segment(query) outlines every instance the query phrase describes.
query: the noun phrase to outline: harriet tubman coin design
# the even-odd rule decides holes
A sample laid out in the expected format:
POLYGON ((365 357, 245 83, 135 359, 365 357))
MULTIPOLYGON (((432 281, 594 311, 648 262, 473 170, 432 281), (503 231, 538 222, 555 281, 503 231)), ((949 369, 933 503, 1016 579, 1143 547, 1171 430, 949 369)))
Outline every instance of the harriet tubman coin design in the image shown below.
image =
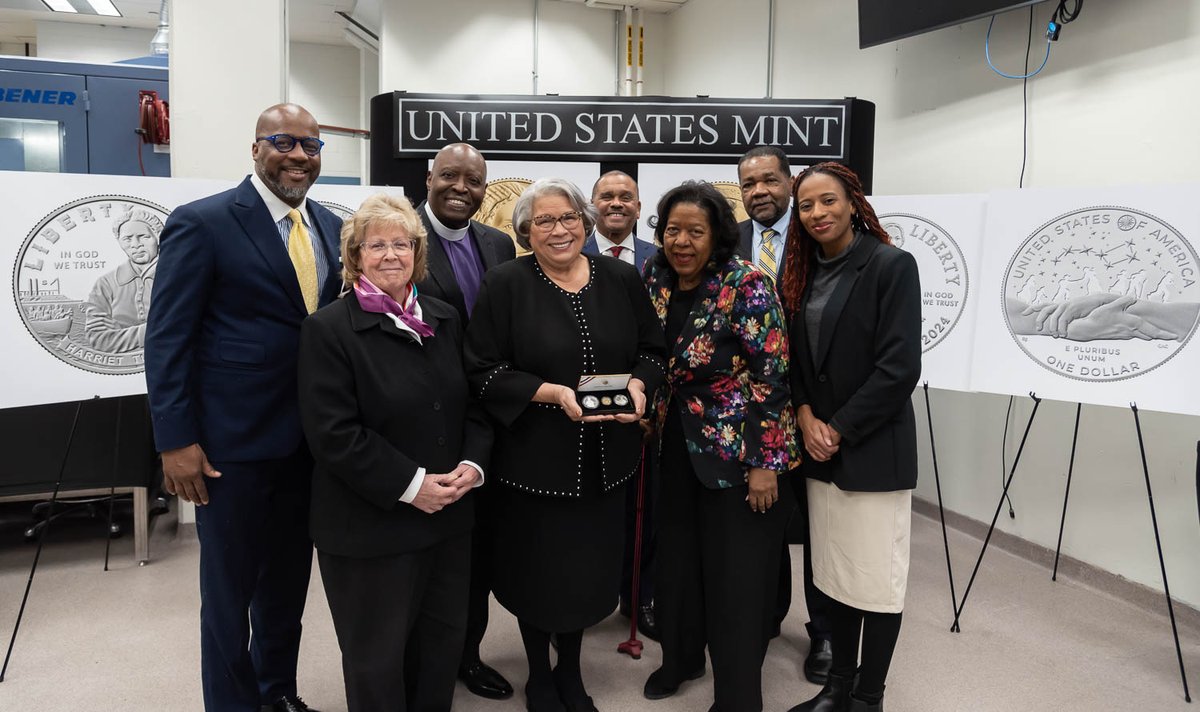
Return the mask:
POLYGON ((603 396, 601 399, 601 403, 605 406, 611 406, 613 402, 612 398, 608 396, 603 396))
POLYGON ((582 402, 583 407, 589 409, 596 409, 599 405, 599 401, 597 397, 588 395, 583 397, 582 402))
POLYGON ((33 226, 21 247, 14 272, 14 290, 18 312, 32 337, 51 354, 68 364, 95 373, 114 375, 139 373, 144 369, 143 351, 145 330, 157 265, 160 233, 169 214, 165 208, 139 198, 113 194, 80 199, 62 206, 33 226))
POLYGON ((894 245, 912 254, 918 266, 922 296, 922 350, 927 353, 948 337, 958 323, 964 311, 969 291, 968 275, 965 260, 958 245, 950 234, 932 221, 918 215, 895 213, 878 216, 882 226, 892 239, 894 245))
POLYGON ((1200 313, 1200 287, 1197 283, 1200 260, 1189 241, 1169 224, 1153 215, 1127 207, 1104 206, 1079 209, 1062 215, 1036 229, 1018 248, 1009 263, 1002 286, 1007 326, 1020 348, 1040 365, 1064 377, 1085 381, 1104 382, 1132 378, 1158 367, 1180 351, 1195 331, 1200 313))
POLYGON ((622 394, 618 394, 613 397, 613 401, 617 406, 624 407, 629 405, 629 398, 622 394))

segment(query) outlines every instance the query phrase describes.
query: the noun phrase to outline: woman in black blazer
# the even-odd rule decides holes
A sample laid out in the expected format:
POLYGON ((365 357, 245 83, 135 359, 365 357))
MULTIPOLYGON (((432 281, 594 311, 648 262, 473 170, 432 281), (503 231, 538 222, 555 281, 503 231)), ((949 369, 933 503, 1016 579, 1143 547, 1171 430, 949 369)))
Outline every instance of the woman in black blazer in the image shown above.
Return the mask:
POLYGON ((887 672, 898 636, 907 581, 912 490, 917 474, 915 423, 910 398, 920 374, 920 293, 917 266, 911 255, 893 246, 864 195, 856 174, 838 163, 823 163, 808 168, 795 178, 783 287, 784 305, 789 316, 792 357, 792 396, 807 457, 801 466, 807 485, 814 584, 835 601, 832 631, 833 664, 827 683, 816 697, 794 708, 791 712, 880 712, 887 672))
POLYGON ((594 712, 595 706, 586 691, 579 663, 583 631, 609 615, 616 606, 622 557, 625 485, 640 465, 642 430, 637 423, 664 372, 663 334, 637 270, 619 260, 581 254, 585 239, 594 227, 596 212, 575 185, 562 179, 544 178, 527 187, 513 210, 518 242, 533 253, 491 269, 485 276, 468 331, 465 357, 474 393, 496 421, 493 504, 496 521, 494 594, 500 604, 517 616, 528 662, 527 709, 533 712, 594 712), (575 396, 582 375, 629 374, 628 412, 617 415, 587 415, 602 404, 597 396, 575 396), (557 664, 551 671, 549 654, 551 633, 557 636, 557 664))
POLYGON ((348 705, 350 711, 400 710, 449 711, 465 629, 473 515, 471 489, 481 483, 493 439, 487 418, 470 398, 461 356, 463 330, 456 310, 444 302, 418 294, 414 285, 425 275, 426 234, 421 221, 406 198, 381 195, 370 197, 342 230, 341 252, 346 295, 306 319, 301 330, 299 372, 301 418, 314 460, 311 530, 341 652, 348 705), (405 677, 406 648, 414 677, 405 677))

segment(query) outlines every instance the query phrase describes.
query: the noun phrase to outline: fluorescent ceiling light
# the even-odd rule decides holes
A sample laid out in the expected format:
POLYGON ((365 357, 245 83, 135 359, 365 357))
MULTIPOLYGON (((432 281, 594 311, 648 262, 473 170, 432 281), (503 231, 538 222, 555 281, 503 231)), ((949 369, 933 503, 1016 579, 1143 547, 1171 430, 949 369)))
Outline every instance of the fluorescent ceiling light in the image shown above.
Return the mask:
POLYGON ((98 15, 117 17, 123 16, 116 8, 111 0, 86 0, 98 15))
POLYGON ((51 10, 55 12, 70 13, 77 13, 78 11, 66 0, 42 0, 43 3, 51 10))

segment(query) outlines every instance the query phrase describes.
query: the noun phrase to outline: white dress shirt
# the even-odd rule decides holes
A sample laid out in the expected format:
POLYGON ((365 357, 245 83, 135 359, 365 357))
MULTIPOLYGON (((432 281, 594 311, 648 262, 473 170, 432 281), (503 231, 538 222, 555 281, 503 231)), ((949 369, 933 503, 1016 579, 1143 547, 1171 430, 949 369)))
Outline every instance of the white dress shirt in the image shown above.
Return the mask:
POLYGON ((615 243, 598 231, 594 231, 599 253, 605 256, 612 256, 611 248, 618 246, 622 247, 619 258, 628 264, 636 266, 635 259, 634 237, 633 232, 629 234, 622 243, 615 243))
POLYGON ((782 269, 784 258, 784 254, 791 213, 790 209, 785 211, 782 217, 773 224, 765 226, 752 219, 751 222, 753 229, 751 253, 748 257, 755 266, 759 266, 759 259, 762 243, 762 232, 767 229, 774 229, 777 233, 774 240, 776 263, 782 269))

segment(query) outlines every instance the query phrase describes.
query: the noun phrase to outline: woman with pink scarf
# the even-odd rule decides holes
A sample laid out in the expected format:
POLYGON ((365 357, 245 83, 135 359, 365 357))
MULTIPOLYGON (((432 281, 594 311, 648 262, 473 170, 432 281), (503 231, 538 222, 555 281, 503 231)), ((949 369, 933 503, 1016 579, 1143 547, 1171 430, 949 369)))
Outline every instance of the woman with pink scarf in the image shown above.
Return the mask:
POLYGON ((369 198, 343 227, 341 240, 344 292, 342 298, 311 315, 302 326, 299 360, 301 418, 314 461, 311 530, 340 648, 349 710, 450 710, 465 630, 473 516, 472 489, 482 483, 493 439, 487 418, 470 398, 462 363, 463 326, 454 307, 416 291, 426 272, 426 233, 408 199, 380 194, 369 198))

